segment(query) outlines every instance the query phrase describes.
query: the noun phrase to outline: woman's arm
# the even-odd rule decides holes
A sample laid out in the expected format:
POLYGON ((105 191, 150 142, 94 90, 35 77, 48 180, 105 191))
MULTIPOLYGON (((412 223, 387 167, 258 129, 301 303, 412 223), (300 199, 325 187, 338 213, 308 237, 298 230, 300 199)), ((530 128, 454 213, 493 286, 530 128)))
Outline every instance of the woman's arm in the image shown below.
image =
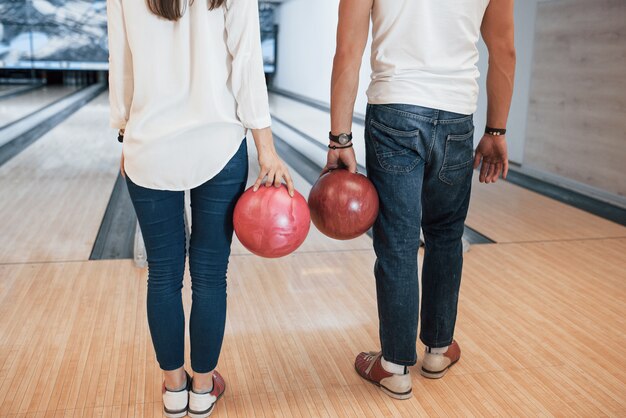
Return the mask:
POLYGON ((133 80, 132 58, 130 49, 128 44, 122 3, 121 0, 107 0, 108 31, 109 49, 109 89, 110 111, 110 123, 113 128, 123 130, 126 126, 132 101, 134 85, 133 80))
POLYGON ((244 127, 250 129, 261 129, 269 127, 271 123, 261 47, 259 17, 257 0, 227 0, 225 14, 225 24, 227 35, 227 46, 232 58, 232 87, 237 103, 237 114, 244 127))
POLYGON ((251 129, 259 156, 260 173, 254 185, 254 191, 258 190, 266 177, 266 186, 274 185, 278 187, 284 178, 289 190, 290 196, 294 196, 294 186, 288 170, 276 152, 270 127, 271 121, 260 39, 260 27, 257 0, 227 0, 225 14, 226 40, 228 49, 232 57, 232 72, 231 77, 232 87, 237 103, 237 115, 245 128, 251 129))

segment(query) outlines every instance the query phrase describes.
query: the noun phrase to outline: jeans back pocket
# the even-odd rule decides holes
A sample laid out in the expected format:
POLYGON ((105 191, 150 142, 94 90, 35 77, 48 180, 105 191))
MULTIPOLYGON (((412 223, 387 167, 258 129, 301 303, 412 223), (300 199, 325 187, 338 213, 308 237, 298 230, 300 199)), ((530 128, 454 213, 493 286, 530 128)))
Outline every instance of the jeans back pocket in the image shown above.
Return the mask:
POLYGON ((460 135, 448 135, 446 140, 443 163, 439 175, 440 180, 449 185, 455 185, 461 183, 466 180, 472 171, 473 155, 473 145, 474 129, 472 128, 468 133, 460 135))
POLYGON ((418 152, 418 148, 421 134, 419 129, 407 131, 395 129, 373 119, 372 118, 369 122, 370 137, 373 144, 377 160, 380 165, 385 171, 399 173, 407 173, 412 171, 422 160, 418 152))

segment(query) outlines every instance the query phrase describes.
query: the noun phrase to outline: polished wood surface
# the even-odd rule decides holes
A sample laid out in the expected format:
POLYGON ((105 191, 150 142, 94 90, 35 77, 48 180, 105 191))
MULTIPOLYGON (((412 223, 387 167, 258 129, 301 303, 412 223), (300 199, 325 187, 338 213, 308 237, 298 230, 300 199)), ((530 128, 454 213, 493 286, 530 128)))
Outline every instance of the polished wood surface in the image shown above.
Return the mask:
POLYGON ((532 79, 524 160, 525 166, 555 174, 622 196, 626 196, 626 124, 623 117, 626 104, 626 4, 623 0, 561 1, 538 2, 532 79))
POLYGON ((485 185, 478 182, 478 173, 475 172, 470 208, 466 224, 470 227, 499 243, 550 241, 559 240, 579 240, 622 237, 626 237, 626 228, 620 225, 508 182, 500 181, 494 184, 485 185))
MULTIPOLYGON (((359 350, 378 350, 378 330, 371 241, 366 235, 351 241, 332 241, 314 229, 297 252, 280 260, 265 260, 251 255, 236 241, 230 266, 227 328, 219 368, 228 385, 213 417, 306 417, 531 416, 626 416, 626 362, 622 354, 626 339, 626 228, 501 181, 494 185, 475 185, 468 224, 499 243, 491 245, 474 245, 466 256, 456 337, 462 346, 463 358, 444 379, 433 381, 420 377, 417 366, 412 369, 415 395, 410 401, 394 401, 356 375, 352 363, 359 350)), ((119 148, 106 125, 106 99, 104 95, 46 136, 0 168, 0 214, 3 220, 0 241, 0 417, 161 417, 161 372, 155 359, 146 319, 146 269, 135 269, 131 260, 86 262, 117 174, 119 148)), ((296 187, 307 197, 311 186, 292 169, 296 187)), ((190 288, 187 276, 183 297, 189 315, 190 288)), ((250 159, 257 158, 250 143, 250 159)), ((249 179, 257 173, 253 163, 249 179)))
MULTIPOLYGON (((229 317, 219 368, 227 382, 227 391, 213 415, 217 417, 418 416, 624 416, 626 412, 626 362, 622 354, 626 339, 626 238, 605 240, 474 246, 467 255, 456 337, 463 349, 463 359, 442 380, 423 379, 413 367, 414 396, 410 401, 394 401, 355 375, 352 362, 356 352, 378 349, 375 292, 371 271, 374 257, 371 250, 336 253, 299 253, 280 260, 266 260, 245 255, 233 256, 229 276, 229 317)), ((135 269, 130 261, 92 261, 88 262, 0 265, 0 417, 161 417, 160 372, 155 361, 145 317, 145 270, 135 269)), ((184 289, 185 307, 190 307, 189 282, 184 289)))
POLYGON ((0 217, 2 224, 0 235, 0 263, 48 261, 88 260, 117 176, 121 149, 114 130, 108 127, 108 100, 106 92, 94 100, 19 154, 0 167, 0 217))
MULTIPOLYGON (((78 90, 77 86, 46 86, 31 90, 10 98, 0 99, 0 128, 41 109, 46 106, 78 90)), ((21 89, 25 86, 19 86, 21 89)))

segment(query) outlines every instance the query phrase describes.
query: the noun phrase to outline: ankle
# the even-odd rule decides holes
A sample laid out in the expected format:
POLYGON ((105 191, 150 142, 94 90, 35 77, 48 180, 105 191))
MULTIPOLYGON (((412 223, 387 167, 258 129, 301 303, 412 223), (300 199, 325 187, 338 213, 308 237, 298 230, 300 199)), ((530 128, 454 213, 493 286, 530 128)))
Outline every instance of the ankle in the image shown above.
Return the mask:
POLYGON ((194 393, 201 394, 208 393, 212 391, 213 387, 213 373, 212 371, 208 373, 195 373, 192 382, 192 389, 194 393))
POLYGON ((425 352, 429 354, 436 354, 434 355, 441 354, 445 354, 448 350, 449 346, 434 348, 432 348, 428 346, 425 347, 425 352))
POLYGON ((403 375, 407 373, 407 368, 408 367, 401 365, 388 361, 383 357, 381 357, 381 364, 384 370, 390 373, 399 375, 403 375))
POLYGON ((171 371, 164 371, 164 378, 165 388, 169 391, 175 392, 183 390, 187 387, 188 382, 187 379, 187 374, 183 368, 182 368, 171 371))

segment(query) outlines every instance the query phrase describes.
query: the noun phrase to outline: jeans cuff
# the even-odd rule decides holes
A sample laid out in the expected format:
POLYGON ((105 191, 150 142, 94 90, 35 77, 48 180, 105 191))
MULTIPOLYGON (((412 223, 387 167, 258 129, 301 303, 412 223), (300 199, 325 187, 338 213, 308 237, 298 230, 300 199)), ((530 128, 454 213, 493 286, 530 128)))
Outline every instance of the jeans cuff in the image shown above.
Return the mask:
POLYGON ((160 364, 160 368, 164 371, 173 371, 178 369, 184 366, 184 362, 177 365, 172 366, 164 364, 160 364))
POLYGON ((387 361, 398 365, 405 366, 414 366, 417 362, 417 355, 414 360, 404 360, 396 358, 393 356, 387 356, 383 351, 383 358, 387 361))
POLYGON ((453 339, 452 339, 445 341, 441 341, 430 344, 425 340, 421 338, 420 339, 425 346, 431 348, 442 348, 447 347, 451 345, 453 341, 453 339))
POLYGON ((218 364, 213 365, 213 367, 195 367, 192 361, 192 369, 194 373, 208 373, 216 369, 217 365, 218 364))

